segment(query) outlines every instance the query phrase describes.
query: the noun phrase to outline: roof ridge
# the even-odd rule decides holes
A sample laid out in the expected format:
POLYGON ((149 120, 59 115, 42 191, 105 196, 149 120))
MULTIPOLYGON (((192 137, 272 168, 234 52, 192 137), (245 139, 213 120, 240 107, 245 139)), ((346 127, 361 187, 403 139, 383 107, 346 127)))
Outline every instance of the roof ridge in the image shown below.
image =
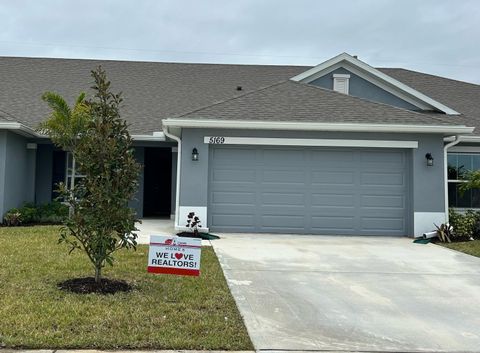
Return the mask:
MULTIPOLYGON (((251 94, 257 93, 259 92, 280 84, 285 83, 289 81, 289 79, 285 80, 282 80, 266 86, 250 91, 244 93, 236 96, 225 99, 209 104, 203 106, 186 112, 183 112, 177 115, 175 115, 171 117, 170 118, 180 118, 207 108, 213 107, 224 103, 244 97, 251 94)), ((167 118, 163 120, 165 120, 170 119, 168 118, 167 118)))
MULTIPOLYGON (((382 68, 378 68, 378 70, 382 71, 383 69, 390 70, 399 70, 406 71, 422 75, 438 78, 450 81, 452 81, 464 84, 476 86, 480 87, 480 84, 464 81, 457 79, 447 77, 433 74, 420 71, 413 70, 399 67, 397 68, 392 68, 384 67, 382 68)), ((404 82, 399 79, 397 79, 398 81, 402 82, 404 82)))
MULTIPOLYGON (((309 84, 290 80, 293 83, 307 87, 313 89, 317 89, 322 90, 331 94, 338 95, 361 101, 369 104, 382 106, 387 107, 390 109, 397 110, 411 114, 413 114, 424 117, 426 113, 419 112, 391 105, 385 103, 372 101, 368 99, 360 97, 342 93, 322 87, 309 84)), ((428 116, 440 122, 445 122, 444 120, 431 114, 428 116)), ((444 114, 445 117, 450 117, 453 115, 444 114)), ((464 116, 462 114, 455 116, 464 116)))

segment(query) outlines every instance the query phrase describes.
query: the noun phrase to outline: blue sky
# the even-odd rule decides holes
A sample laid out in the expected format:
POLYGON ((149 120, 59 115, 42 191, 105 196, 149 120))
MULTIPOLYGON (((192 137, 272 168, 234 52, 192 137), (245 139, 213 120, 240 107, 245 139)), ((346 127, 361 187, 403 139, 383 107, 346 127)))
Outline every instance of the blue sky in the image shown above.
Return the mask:
POLYGON ((356 1, 266 0, 205 1, 163 0, 88 0, 79 2, 52 0, 30 1, 16 0, 0 2, 0 16, 3 25, 0 34, 0 56, 86 58, 155 61, 263 64, 315 65, 342 52, 348 52, 373 66, 382 67, 402 67, 480 84, 480 1, 419 0, 360 0, 356 1))

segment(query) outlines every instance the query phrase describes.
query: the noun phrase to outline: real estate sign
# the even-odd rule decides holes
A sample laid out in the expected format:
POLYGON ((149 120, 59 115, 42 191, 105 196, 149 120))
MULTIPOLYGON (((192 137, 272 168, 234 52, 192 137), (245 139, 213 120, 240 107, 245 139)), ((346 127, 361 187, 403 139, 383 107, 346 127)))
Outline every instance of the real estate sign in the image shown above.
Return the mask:
POLYGON ((147 271, 151 273, 168 274, 195 276, 200 276, 201 239, 172 236, 160 236, 152 235, 150 238, 148 265, 147 271))

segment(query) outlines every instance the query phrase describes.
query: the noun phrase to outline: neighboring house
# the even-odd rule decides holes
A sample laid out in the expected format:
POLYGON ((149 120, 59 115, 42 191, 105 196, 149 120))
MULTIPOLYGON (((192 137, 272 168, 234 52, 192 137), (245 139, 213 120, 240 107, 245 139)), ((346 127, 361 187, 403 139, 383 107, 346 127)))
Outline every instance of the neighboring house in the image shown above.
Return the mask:
POLYGON ((125 103, 122 116, 129 122, 138 160, 144 165, 137 196, 132 205, 140 217, 157 217, 174 215, 177 228, 184 227, 187 213, 192 211, 199 215, 205 227, 213 231, 327 234, 392 235, 404 236, 423 233, 446 221, 448 205, 459 208, 480 208, 480 195, 475 190, 462 196, 457 189, 465 170, 480 169, 480 136, 474 128, 480 125, 480 86, 403 69, 376 69, 347 54, 341 54, 315 67, 196 64, 22 58, 0 58, 0 215, 24 202, 44 203, 53 200, 55 183, 68 179, 68 157, 34 130, 50 112, 39 96, 46 91, 55 91, 71 100, 89 87, 89 71, 100 64, 106 69, 114 89, 124 91, 125 103))

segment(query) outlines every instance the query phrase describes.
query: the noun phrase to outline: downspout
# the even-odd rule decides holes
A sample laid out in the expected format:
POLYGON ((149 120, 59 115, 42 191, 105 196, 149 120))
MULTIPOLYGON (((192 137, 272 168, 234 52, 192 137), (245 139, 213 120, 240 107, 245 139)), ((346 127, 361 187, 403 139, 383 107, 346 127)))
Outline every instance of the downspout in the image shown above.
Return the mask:
POLYGON ((449 223, 448 201, 448 164, 447 155, 448 151, 447 150, 451 147, 457 145, 462 140, 462 136, 456 135, 455 134, 453 142, 450 142, 444 146, 444 180, 445 186, 444 184, 444 188, 445 216, 445 223, 449 223))
POLYGON ((179 217, 179 207, 180 193, 180 189, 181 155, 181 140, 179 137, 169 133, 168 129, 165 125, 162 128, 165 135, 166 136, 176 141, 177 143, 178 148, 177 153, 177 169, 176 188, 176 192, 175 215, 175 227, 176 229, 179 225, 178 219, 179 217))

